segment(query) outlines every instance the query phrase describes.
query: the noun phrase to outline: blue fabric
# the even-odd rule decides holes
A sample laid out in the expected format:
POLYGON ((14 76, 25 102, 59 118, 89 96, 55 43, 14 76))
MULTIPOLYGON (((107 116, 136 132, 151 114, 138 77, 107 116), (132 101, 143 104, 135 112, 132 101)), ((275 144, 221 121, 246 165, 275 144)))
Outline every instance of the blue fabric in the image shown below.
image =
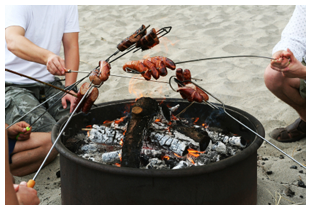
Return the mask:
POLYGON ((15 139, 8 138, 9 146, 9 162, 11 165, 12 162, 12 158, 11 160, 13 149, 14 151, 15 145, 17 140, 15 139))

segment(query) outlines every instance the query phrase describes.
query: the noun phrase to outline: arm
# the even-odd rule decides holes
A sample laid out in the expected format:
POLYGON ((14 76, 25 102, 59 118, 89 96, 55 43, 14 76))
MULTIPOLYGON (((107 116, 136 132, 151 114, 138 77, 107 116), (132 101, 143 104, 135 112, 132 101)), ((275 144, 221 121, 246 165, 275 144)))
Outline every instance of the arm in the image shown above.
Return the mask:
POLYGON ((25 182, 22 182, 18 187, 17 185, 15 190, 13 186, 12 176, 10 172, 9 162, 8 157, 8 140, 7 133, 5 130, 5 204, 8 205, 28 204, 31 205, 39 204, 40 201, 37 195, 37 191, 32 188, 30 188, 26 187, 25 182))
MULTIPOLYGON (((64 52, 65 58, 65 65, 67 69, 76 70, 80 69, 79 68, 79 51, 78 36, 78 32, 73 32, 75 33, 64 33, 62 41, 63 41, 64 52)), ((66 101, 70 101, 70 112, 74 111, 73 110, 74 99, 76 98, 68 94, 67 94, 63 97, 62 102, 62 104, 65 109, 67 106, 66 101)), ((77 73, 67 73, 65 79, 65 86, 68 86, 76 82, 77 77, 77 73)))
POLYGON ((20 26, 10 26, 5 29, 5 39, 7 43, 8 50, 17 56, 25 60, 35 62, 46 65, 49 72, 54 75, 64 75, 65 71, 64 67, 65 65, 64 60, 52 52, 48 50, 42 48, 36 45, 25 37, 25 29, 20 26))

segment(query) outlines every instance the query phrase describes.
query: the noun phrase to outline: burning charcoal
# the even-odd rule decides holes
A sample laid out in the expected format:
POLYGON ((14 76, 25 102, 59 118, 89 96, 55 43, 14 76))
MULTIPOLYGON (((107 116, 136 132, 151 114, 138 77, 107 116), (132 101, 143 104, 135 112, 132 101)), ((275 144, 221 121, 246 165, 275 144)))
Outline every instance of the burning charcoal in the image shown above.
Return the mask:
POLYGON ((122 133, 118 130, 104 126, 93 125, 93 129, 90 130, 90 134, 89 138, 92 142, 104 144, 109 145, 115 145, 120 144, 120 142, 124 137, 122 133))
POLYGON ((177 154, 178 155, 183 156, 187 153, 188 143, 172 137, 168 135, 163 134, 154 132, 151 132, 150 137, 151 142, 154 142, 158 145, 166 149, 168 149, 177 154))
POLYGON ((177 124, 171 127, 179 132, 189 137, 194 140, 194 141, 199 143, 200 147, 200 151, 204 151, 207 147, 209 143, 211 138, 209 136, 206 131, 202 130, 200 126, 200 128, 198 128, 187 126, 181 123, 177 122, 177 124))
POLYGON ((107 152, 102 154, 102 158, 103 162, 109 164, 116 163, 120 163, 120 159, 122 150, 116 150, 118 151, 107 152))
POLYGON ((180 161, 174 158, 167 158, 169 159, 164 159, 165 162, 169 167, 171 169, 176 166, 179 162, 180 161))
POLYGON ((96 152, 97 150, 98 149, 96 144, 94 144, 90 143, 90 144, 83 145, 80 149, 85 152, 96 152))
POLYGON ((189 167, 188 163, 185 161, 180 161, 176 166, 171 169, 180 169, 189 167))
POLYGON ((226 145, 219 141, 217 142, 212 146, 212 150, 213 150, 221 154, 227 154, 227 150, 226 145))
POLYGON ((210 159, 208 155, 206 154, 201 154, 199 155, 201 156, 197 157, 196 161, 197 159, 197 164, 200 165, 205 165, 209 163, 210 163, 210 159))
POLYGON ((233 136, 229 138, 229 144, 234 145, 232 146, 237 146, 241 148, 245 148, 246 146, 246 141, 240 136, 233 136))
POLYGON ((157 158, 151 158, 150 160, 149 158, 149 163, 146 167, 146 169, 168 169, 170 168, 166 165, 164 160, 160 160, 157 158))

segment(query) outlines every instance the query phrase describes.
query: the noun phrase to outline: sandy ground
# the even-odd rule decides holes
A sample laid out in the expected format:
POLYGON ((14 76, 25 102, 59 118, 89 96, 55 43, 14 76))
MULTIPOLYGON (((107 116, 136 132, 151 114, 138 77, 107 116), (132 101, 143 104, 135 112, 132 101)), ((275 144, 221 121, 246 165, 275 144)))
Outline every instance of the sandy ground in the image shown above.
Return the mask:
MULTIPOLYGON (((173 26, 172 31, 162 39, 159 45, 150 50, 142 52, 130 53, 112 63, 111 74, 133 76, 122 71, 123 64, 128 61, 141 59, 148 56, 167 56, 175 62, 210 57, 240 55, 252 55, 271 56, 272 47, 277 43, 284 28, 292 14, 295 6, 166 6, 79 6, 80 36, 80 70, 90 70, 97 66, 99 60, 105 59, 116 51, 116 45, 123 39, 131 34, 142 24, 149 25, 157 29, 167 26, 173 26)), ((191 69, 193 77, 205 79, 200 84, 226 104, 244 110, 257 118, 264 126, 267 139, 303 164, 306 164, 306 139, 293 143, 280 143, 273 140, 268 135, 274 128, 286 126, 294 121, 298 116, 294 110, 274 96, 265 86, 263 78, 264 70, 269 63, 268 59, 254 58, 234 58, 181 64, 176 67, 191 69)), ((288 204, 306 204, 306 188, 298 187, 298 180, 302 180, 306 185, 306 171, 300 167, 296 169, 289 168, 296 164, 286 157, 282 159, 279 152, 265 142, 258 150, 257 191, 257 203, 261 205, 288 204), (286 194, 289 188, 295 194, 291 197, 286 194), (269 176, 265 171, 273 171, 269 176)), ((111 76, 109 80, 101 87, 98 103, 116 100, 136 98, 140 94, 151 97, 181 98, 178 94, 172 91, 169 86, 165 84, 128 79, 111 76), (129 83, 133 83, 135 93, 129 93, 129 83)), ((60 179, 55 175, 60 169, 58 156, 55 161, 41 171, 36 181, 36 187, 41 203, 50 205, 61 204, 61 188, 60 179)), ((33 174, 22 177, 15 177, 17 182, 32 178, 33 174)), ((167 81, 174 72, 169 70, 169 75, 158 80, 167 81)), ((79 78, 83 77, 82 73, 79 78)))

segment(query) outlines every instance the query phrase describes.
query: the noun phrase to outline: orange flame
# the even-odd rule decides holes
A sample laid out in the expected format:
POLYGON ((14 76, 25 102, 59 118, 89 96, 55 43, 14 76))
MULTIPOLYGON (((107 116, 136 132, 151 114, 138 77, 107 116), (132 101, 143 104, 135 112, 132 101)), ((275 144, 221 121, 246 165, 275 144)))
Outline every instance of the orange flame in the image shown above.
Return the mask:
POLYGON ((85 127, 89 128, 92 128, 92 125, 88 125, 85 127))
POLYGON ((189 156, 187 156, 187 159, 193 164, 195 164, 194 160, 189 156))
POLYGON ((196 124, 199 119, 199 117, 198 117, 194 120, 194 124, 196 124))
POLYGON ((162 161, 164 159, 169 160, 171 158, 169 156, 165 155, 162 157, 162 161))
POLYGON ((124 122, 125 117, 121 117, 120 119, 114 121, 116 125, 117 124, 118 124, 122 122, 123 120, 124 122))
POLYGON ((203 151, 198 151, 191 148, 189 148, 188 151, 188 155, 187 156, 199 157, 200 156, 200 152, 201 154, 205 152, 203 151))
POLYGON ((178 154, 175 153, 173 154, 179 158, 181 158, 183 157, 178 155, 178 154))
POLYGON ((118 167, 121 167, 121 164, 117 163, 114 164, 118 167))
POLYGON ((162 120, 158 119, 154 119, 156 120, 153 122, 157 123, 155 122, 160 122, 162 120))

